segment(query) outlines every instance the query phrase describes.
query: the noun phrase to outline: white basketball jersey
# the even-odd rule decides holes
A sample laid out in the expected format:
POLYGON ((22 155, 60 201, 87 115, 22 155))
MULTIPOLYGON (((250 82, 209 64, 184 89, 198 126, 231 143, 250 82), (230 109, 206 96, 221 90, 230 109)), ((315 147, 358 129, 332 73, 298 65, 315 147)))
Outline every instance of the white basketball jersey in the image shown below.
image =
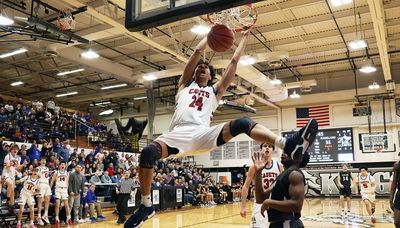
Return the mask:
POLYGON ((9 161, 11 162, 11 166, 15 167, 15 168, 19 167, 17 166, 20 165, 21 159, 21 157, 17 155, 15 157, 10 153, 8 153, 4 159, 4 164, 7 164, 5 163, 9 161))
POLYGON ((45 167, 40 166, 38 167, 39 171, 40 181, 38 182, 42 183, 49 184, 50 173, 49 168, 45 166, 45 167))
POLYGON ((56 185, 56 187, 61 187, 66 188, 68 186, 68 182, 69 174, 65 169, 64 172, 61 172, 59 169, 57 172, 56 185))
POLYGON ((372 182, 376 182, 375 181, 374 177, 369 174, 368 175, 363 177, 364 176, 359 175, 358 178, 358 180, 360 188, 360 193, 363 194, 371 194, 375 193, 375 188, 371 186, 372 182))
POLYGON ((12 166, 11 166, 8 168, 4 167, 2 174, 2 175, 5 180, 9 178, 10 179, 13 181, 15 181, 15 177, 17 173, 16 174, 16 169, 12 166))
POLYGON ((277 177, 280 173, 279 164, 277 161, 272 160, 271 162, 271 166, 269 167, 266 166, 262 171, 262 182, 264 190, 264 191, 268 189, 275 181, 277 177))
POLYGON ((215 92, 213 87, 211 86, 200 87, 194 80, 190 85, 181 90, 176 96, 176 108, 171 123, 170 130, 173 130, 175 126, 187 124, 194 125, 201 125, 209 127, 211 120, 213 116, 213 112, 217 109, 218 105, 215 92))
POLYGON ((21 193, 26 194, 28 194, 33 195, 34 193, 34 188, 39 182, 39 178, 35 179, 31 179, 33 178, 31 176, 27 176, 24 182, 23 188, 21 192, 21 193))

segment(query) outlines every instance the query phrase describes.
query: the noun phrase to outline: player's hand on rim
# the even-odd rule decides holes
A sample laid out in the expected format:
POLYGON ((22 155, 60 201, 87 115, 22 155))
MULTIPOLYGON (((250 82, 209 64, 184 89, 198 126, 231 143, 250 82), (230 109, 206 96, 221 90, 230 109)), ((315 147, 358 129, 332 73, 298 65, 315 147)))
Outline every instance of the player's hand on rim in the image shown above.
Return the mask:
POLYGON ((253 164, 254 162, 254 167, 256 172, 261 172, 262 170, 265 166, 264 158, 264 154, 260 151, 256 151, 258 152, 254 152, 252 156, 253 164))

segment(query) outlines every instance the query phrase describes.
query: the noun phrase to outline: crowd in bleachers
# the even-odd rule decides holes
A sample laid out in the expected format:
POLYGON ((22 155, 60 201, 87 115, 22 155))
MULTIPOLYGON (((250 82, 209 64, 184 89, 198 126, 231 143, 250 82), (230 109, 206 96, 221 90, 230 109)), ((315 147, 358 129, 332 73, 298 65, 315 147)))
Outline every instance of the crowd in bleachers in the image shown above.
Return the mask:
POLYGON ((20 99, 12 100, 4 100, 0 95, 0 135, 9 138, 13 141, 20 142, 26 142, 34 140, 40 142, 44 140, 59 138, 63 140, 70 139, 75 137, 75 120, 78 120, 77 128, 78 132, 87 133, 90 131, 96 132, 96 134, 102 134, 108 130, 105 125, 91 117, 89 113, 86 114, 64 110, 57 106, 53 100, 50 100, 45 103, 41 101, 31 102, 20 99))

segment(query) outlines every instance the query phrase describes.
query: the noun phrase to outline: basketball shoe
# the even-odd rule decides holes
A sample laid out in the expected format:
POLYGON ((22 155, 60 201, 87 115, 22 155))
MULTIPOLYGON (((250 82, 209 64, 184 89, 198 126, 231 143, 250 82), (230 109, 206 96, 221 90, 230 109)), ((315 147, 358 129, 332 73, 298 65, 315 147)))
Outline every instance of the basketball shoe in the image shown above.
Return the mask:
POLYGON ((285 145, 283 149, 284 153, 285 153, 293 159, 295 159, 299 158, 306 152, 310 145, 314 142, 316 135, 318 131, 318 124, 316 120, 315 119, 311 119, 306 125, 297 132, 292 135, 287 137, 286 140, 285 145))
POLYGON ((138 209, 134 212, 134 214, 129 217, 126 221, 124 225, 124 228, 135 228, 140 227, 143 223, 143 222, 152 217, 155 215, 155 212, 153 207, 146 207, 142 204, 141 204, 138 209))

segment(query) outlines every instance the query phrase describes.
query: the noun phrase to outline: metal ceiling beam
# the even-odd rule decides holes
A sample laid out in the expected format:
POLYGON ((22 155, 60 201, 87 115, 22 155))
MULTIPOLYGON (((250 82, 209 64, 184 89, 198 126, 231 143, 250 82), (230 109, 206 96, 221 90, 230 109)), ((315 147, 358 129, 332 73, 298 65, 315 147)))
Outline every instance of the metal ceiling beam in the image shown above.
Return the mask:
POLYGON ((395 87, 392 77, 391 73, 389 57, 388 52, 387 31, 386 30, 387 28, 385 24, 385 14, 383 6, 383 0, 368 0, 368 4, 370 8, 371 17, 373 22, 374 30, 378 46, 379 53, 383 71, 385 82, 386 80, 386 87, 387 91, 392 92, 394 91, 395 87))

